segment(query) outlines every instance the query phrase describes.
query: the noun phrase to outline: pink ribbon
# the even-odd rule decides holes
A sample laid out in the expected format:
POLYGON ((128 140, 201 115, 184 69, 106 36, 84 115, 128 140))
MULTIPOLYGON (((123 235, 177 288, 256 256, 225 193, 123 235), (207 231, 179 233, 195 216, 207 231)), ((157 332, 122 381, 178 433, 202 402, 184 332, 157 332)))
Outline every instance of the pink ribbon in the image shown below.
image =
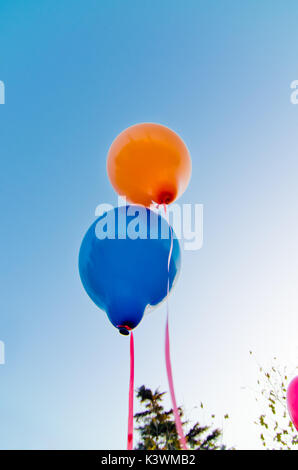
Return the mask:
MULTIPOLYGON (((188 450, 177 405, 175 395, 172 370, 170 354, 169 325, 169 305, 168 301, 170 278, 170 264, 173 248, 173 231, 170 225, 171 240, 170 251, 169 250, 168 263, 167 302, 167 314, 165 334, 165 357, 167 374, 175 421, 176 428, 179 438, 181 449, 188 450)), ((129 394, 128 424, 127 450, 133 450, 133 410, 134 388, 134 342, 133 333, 131 330, 130 337, 130 371, 129 394)), ((127 326, 123 326, 129 330, 131 329, 127 326)), ((165 214, 166 212, 166 206, 164 205, 165 214)))
POLYGON ((134 389, 134 340, 133 333, 131 330, 130 337, 130 371, 129 394, 129 398, 128 421, 128 427, 127 446, 127 450, 132 450, 133 448, 133 411, 134 389))
MULTIPOLYGON (((165 353, 166 367, 168 380, 174 415, 176 428, 179 438, 181 449, 188 450, 186 442, 186 439, 184 435, 181 421, 176 401, 174 387, 172 370, 170 354, 169 326, 169 305, 168 298, 169 294, 170 274, 170 264, 173 248, 173 231, 170 225, 171 243, 168 259, 168 272, 167 295, 167 314, 165 334, 165 353)), ((166 212, 166 206, 164 205, 165 214, 166 212)))

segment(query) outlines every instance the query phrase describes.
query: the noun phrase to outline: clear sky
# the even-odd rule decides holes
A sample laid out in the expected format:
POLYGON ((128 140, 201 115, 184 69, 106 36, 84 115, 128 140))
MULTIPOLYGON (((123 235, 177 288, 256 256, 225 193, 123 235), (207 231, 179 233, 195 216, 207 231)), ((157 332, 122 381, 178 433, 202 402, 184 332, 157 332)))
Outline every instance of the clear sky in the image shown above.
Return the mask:
MULTIPOLYGON (((184 252, 180 278, 170 299, 172 356, 177 398, 191 418, 209 421, 208 415, 215 412, 219 426, 226 412, 231 418, 224 426, 224 442, 242 449, 259 447, 258 431, 253 423, 259 412, 254 400, 258 368, 248 352, 254 350, 258 362, 269 365, 274 355, 291 371, 298 361, 298 254, 297 141, 298 107, 290 103, 290 83, 298 77, 298 1, 251 0, 247 2, 183 0, 43 0, 0 0, 0 78, 6 86, 6 104, 0 106, 1 204, 1 257, 0 338, 6 345, 6 364, 0 367, 0 448, 83 449, 126 448, 128 376, 128 344, 89 299, 81 286, 77 266, 78 250, 85 231, 93 221, 95 208, 101 202, 115 204, 117 199, 106 175, 106 154, 113 139, 123 129, 138 122, 150 121, 168 125, 182 136, 190 150, 193 163, 192 180, 180 203, 204 203, 204 246, 198 252, 184 252), (202 400, 206 406, 202 412, 198 407, 202 400)), ((163 354, 165 305, 145 318, 135 333, 136 361, 135 382, 168 390, 163 354)))

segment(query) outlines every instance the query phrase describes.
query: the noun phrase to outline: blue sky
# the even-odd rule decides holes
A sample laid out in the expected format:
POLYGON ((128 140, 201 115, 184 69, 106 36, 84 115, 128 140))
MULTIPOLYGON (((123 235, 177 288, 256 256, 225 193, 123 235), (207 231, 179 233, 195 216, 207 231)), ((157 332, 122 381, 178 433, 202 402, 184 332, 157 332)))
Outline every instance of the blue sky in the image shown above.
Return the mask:
MULTIPOLYGON (((290 83, 298 78, 297 41, 298 2, 191 0, 133 1, 111 0, 17 1, 0 0, 0 78, 6 85, 6 104, 0 106, 1 191, 1 269, 0 338, 6 345, 6 364, 0 367, 0 447, 5 449, 24 448, 125 448, 128 382, 128 341, 110 325, 105 315, 91 303, 80 283, 76 261, 81 239, 94 218, 95 207, 102 202, 116 204, 117 198, 106 176, 106 154, 113 139, 123 129, 138 122, 150 121, 168 125, 182 136, 190 149, 193 165, 192 180, 180 203, 204 203, 204 247, 198 252, 184 252, 180 279, 170 299, 172 355, 177 397, 192 418, 204 421, 214 412, 219 426, 226 411, 231 419, 224 426, 224 441, 239 448, 259 447, 258 432, 253 423, 259 411, 253 397, 258 370, 248 351, 253 350, 259 362, 269 364, 275 354, 291 371, 297 363, 298 261, 297 183, 298 169, 297 141, 298 107, 290 103, 290 83), (205 411, 194 408, 204 401, 205 411)), ((136 331, 136 384, 167 389, 163 352, 165 313, 164 305, 146 317, 136 331)))

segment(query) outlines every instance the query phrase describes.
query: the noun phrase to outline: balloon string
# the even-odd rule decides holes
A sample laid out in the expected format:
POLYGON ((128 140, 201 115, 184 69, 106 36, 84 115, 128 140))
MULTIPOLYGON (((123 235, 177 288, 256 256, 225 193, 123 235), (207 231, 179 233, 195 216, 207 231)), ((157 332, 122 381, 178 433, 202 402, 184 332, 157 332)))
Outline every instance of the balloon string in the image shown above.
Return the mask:
MULTIPOLYGON (((169 327, 169 303, 168 299, 169 295, 170 275, 170 264, 173 248, 173 231, 170 225, 170 232, 171 242, 169 254, 168 259, 168 272, 167 295, 166 303, 167 307, 167 314, 165 334, 165 353, 166 367, 168 380, 174 415, 176 428, 180 443, 181 449, 187 450, 186 439, 184 435, 181 421, 178 408, 177 406, 174 388, 172 369, 171 363, 170 352, 169 327)), ((166 209, 166 205, 164 205, 165 214, 167 214, 166 209)))
POLYGON ((131 330, 130 337, 130 370, 129 393, 129 397, 128 420, 128 427, 127 446, 127 450, 132 450, 133 448, 133 411, 134 389, 134 340, 133 333, 131 330))

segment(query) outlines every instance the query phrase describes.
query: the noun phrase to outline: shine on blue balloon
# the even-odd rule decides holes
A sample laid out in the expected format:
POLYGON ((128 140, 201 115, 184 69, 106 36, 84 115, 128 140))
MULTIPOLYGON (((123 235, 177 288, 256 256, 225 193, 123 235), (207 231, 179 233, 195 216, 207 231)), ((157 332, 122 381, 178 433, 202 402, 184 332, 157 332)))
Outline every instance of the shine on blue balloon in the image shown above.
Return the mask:
POLYGON ((158 305, 167 296, 168 277, 170 290, 180 270, 181 259, 179 243, 173 231, 173 248, 168 276, 168 260, 171 244, 170 227, 166 220, 156 213, 142 206, 129 205, 117 208, 106 212, 93 223, 88 230, 82 242, 79 255, 79 270, 82 283, 88 295, 98 307, 106 312, 110 321, 123 334, 128 334, 127 328, 133 329, 141 322, 146 308, 158 305))

